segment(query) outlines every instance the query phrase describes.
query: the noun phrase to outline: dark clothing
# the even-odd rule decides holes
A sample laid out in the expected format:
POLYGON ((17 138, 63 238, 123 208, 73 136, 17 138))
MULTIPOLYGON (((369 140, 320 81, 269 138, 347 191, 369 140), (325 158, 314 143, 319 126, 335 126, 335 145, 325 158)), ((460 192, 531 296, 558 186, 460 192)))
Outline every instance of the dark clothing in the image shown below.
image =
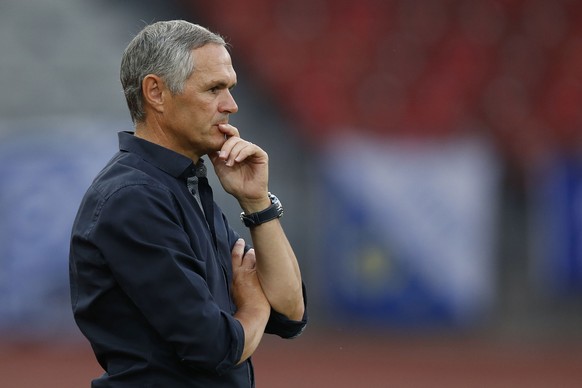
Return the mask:
MULTIPOLYGON (((191 159, 122 131, 119 135, 120 150, 98 175, 84 197, 73 226, 70 255, 71 299, 76 322, 91 344, 98 361, 107 373, 92 382, 92 387, 250 387, 255 384, 250 359, 237 367, 244 345, 244 333, 241 325, 233 316, 236 308, 230 296, 232 277, 231 249, 239 236, 233 231, 219 208, 212 200, 203 211, 187 188, 186 180, 195 172, 191 159)), ((289 338, 300 334, 306 323, 306 317, 301 321, 292 321, 272 310, 266 332, 289 338)), ((199 186, 201 195, 212 196, 211 190, 204 177, 199 186)))

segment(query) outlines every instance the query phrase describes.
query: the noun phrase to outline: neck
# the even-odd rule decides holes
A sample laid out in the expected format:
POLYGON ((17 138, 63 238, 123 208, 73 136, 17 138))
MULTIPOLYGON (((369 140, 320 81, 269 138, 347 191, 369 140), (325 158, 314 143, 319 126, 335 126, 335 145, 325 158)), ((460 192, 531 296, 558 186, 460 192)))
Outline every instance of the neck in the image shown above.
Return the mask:
POLYGON ((199 156, 181 146, 180 142, 174 137, 169 135, 158 125, 151 125, 146 121, 135 124, 135 136, 169 149, 181 154, 193 160, 196 164, 200 158, 199 156))

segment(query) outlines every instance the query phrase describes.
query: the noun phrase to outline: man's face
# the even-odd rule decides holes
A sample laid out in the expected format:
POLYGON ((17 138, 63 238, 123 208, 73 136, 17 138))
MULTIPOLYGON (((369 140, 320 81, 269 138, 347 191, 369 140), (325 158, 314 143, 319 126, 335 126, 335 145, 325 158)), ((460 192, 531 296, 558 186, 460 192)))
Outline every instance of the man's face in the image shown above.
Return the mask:
POLYGON ((164 108, 165 126, 166 135, 171 136, 177 151, 194 158, 216 151, 220 150, 225 140, 224 134, 219 131, 218 124, 228 123, 229 114, 237 112, 238 107, 230 92, 236 83, 236 74, 233 68, 230 56, 225 47, 215 44, 209 44, 193 50, 194 66, 194 71, 185 83, 182 93, 170 96, 164 108))

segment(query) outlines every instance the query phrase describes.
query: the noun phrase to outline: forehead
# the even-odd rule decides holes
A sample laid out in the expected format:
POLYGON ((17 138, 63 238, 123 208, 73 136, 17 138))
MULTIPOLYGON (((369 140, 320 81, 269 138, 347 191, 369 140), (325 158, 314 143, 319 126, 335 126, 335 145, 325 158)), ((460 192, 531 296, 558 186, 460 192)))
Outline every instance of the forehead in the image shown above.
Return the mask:
POLYGON ((233 67, 230 55, 224 46, 216 44, 208 44, 199 48, 192 50, 194 65, 194 70, 191 77, 204 81, 211 79, 215 79, 229 83, 236 83, 236 74, 233 67))

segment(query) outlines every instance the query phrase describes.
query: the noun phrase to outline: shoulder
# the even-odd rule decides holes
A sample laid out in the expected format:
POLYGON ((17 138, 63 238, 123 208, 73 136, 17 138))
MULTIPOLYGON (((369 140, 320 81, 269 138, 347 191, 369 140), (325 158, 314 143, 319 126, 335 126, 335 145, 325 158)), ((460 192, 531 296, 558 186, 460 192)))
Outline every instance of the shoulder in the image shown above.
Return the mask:
POLYGON ((162 211, 174 213, 178 204, 175 193, 176 187, 172 187, 172 180, 164 179, 162 174, 130 154, 117 154, 97 176, 89 188, 81 205, 81 212, 95 221, 104 217, 121 220, 126 216, 162 211))
POLYGON ((118 153, 101 171, 96 177, 88 190, 105 202, 114 197, 122 197, 129 194, 140 196, 140 192, 146 195, 148 191, 171 193, 173 189, 171 186, 175 186, 175 178, 169 177, 164 177, 163 173, 134 154, 128 153, 118 153))

